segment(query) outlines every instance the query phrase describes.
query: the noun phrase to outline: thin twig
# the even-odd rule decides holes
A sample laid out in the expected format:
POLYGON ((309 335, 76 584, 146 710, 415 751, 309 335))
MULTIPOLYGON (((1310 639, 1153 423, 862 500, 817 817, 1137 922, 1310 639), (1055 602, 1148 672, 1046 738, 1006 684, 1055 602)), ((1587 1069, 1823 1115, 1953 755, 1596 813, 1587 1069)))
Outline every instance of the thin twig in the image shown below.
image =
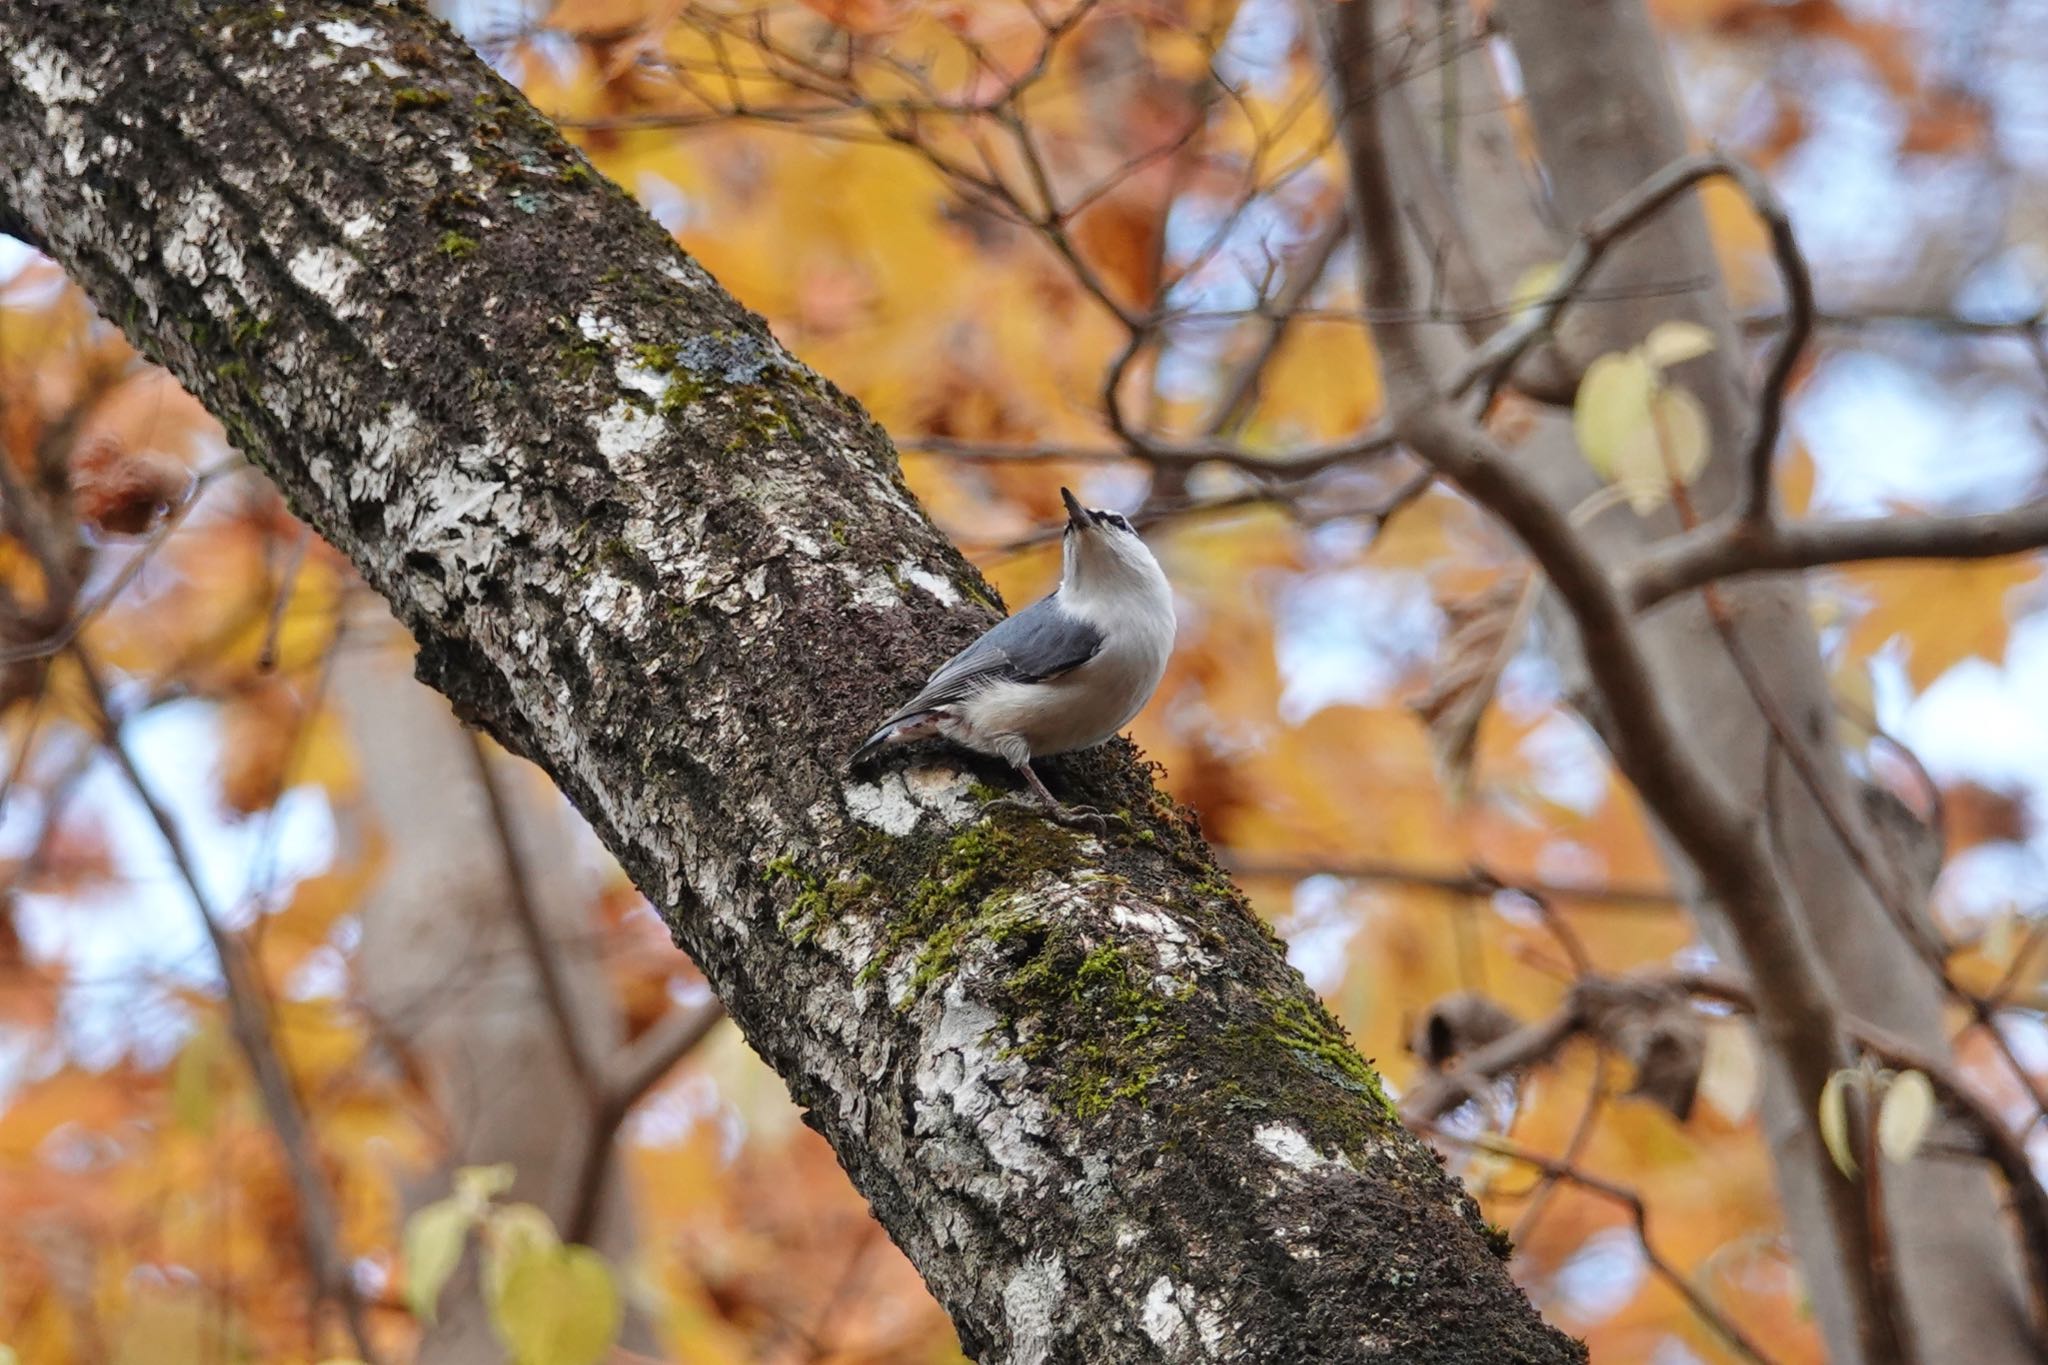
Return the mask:
POLYGON ((541 917, 507 803, 492 766, 492 758, 481 735, 468 732, 475 774, 499 848, 506 884, 508 908, 526 946, 529 961, 575 1083, 588 1108, 594 1111, 602 1101, 602 1084, 599 1071, 541 917))
POLYGON ((74 646, 73 656, 79 665, 99 716, 105 747, 154 824, 201 919, 222 973, 231 1030, 254 1078, 266 1114, 284 1152, 298 1202, 301 1227, 319 1294, 339 1301, 348 1330, 361 1359, 374 1365, 381 1361, 367 1327, 362 1300, 340 1245, 339 1219, 319 1169, 314 1136, 266 1018, 260 981, 242 946, 219 920, 196 874, 194 864, 181 832, 151 790, 128 750, 93 663, 83 650, 74 646))

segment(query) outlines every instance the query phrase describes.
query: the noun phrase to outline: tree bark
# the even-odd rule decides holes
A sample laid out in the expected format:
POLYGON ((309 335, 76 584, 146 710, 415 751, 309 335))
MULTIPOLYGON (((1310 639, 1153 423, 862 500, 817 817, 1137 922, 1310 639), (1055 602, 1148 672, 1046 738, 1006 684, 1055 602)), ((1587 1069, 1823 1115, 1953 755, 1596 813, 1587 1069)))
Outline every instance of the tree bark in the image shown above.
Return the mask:
POLYGON ((982 814, 974 772, 943 756, 856 780, 842 759, 878 712, 994 618, 987 587, 916 509, 887 439, 854 403, 802 365, 445 28, 410 5, 39 1, 0 9, 0 196, 139 345, 165 363, 395 607, 420 644, 420 671, 468 716, 549 771, 619 856, 950 1311, 971 1354, 1003 1361, 1573 1362, 1584 1350, 1534 1317, 1467 1196, 1393 1119, 1378 1084, 1174 807, 1123 743, 1058 766, 1064 796, 1126 815, 1129 831, 1091 839, 1021 813, 982 814))

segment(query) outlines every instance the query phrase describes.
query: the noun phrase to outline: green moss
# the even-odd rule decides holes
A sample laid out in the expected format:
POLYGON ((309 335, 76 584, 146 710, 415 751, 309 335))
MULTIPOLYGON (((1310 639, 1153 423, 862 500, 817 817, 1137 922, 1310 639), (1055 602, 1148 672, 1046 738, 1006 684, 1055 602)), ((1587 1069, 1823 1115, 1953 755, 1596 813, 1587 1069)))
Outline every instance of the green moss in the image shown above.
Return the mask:
POLYGON ((455 259, 463 259, 473 255, 481 246, 477 240, 452 229, 443 233, 437 242, 436 249, 440 254, 455 259))
POLYGON ((1046 936, 1037 953, 1003 983, 1018 1012, 1012 1024, 1022 1037, 1008 1053, 1048 1069, 1055 1078, 1050 1095, 1054 1103, 1083 1122, 1100 1118, 1121 1103, 1142 1101, 1158 1079, 1168 1058, 1186 1043, 1186 1031, 1174 1008, 1195 989, 1191 983, 1170 996, 1154 987, 1149 970, 1131 962, 1127 946, 1109 942, 1085 951, 1072 939, 1057 933, 1046 936))
POLYGON ((703 398, 708 391, 707 386, 687 376, 672 376, 661 397, 658 408, 661 413, 671 415, 680 411, 703 398))
POLYGON ((1385 1117, 1394 1118, 1395 1108, 1385 1093, 1379 1076, 1350 1043, 1340 1027, 1322 1006, 1292 994, 1263 997, 1271 1010, 1273 1037, 1282 1045, 1330 1072, 1349 1088, 1355 1088, 1374 1102, 1385 1117))
POLYGON ((987 594, 981 591, 970 581, 955 584, 970 600, 998 615, 1003 614, 1001 606, 987 594))
POLYGON ((230 340, 233 348, 238 351, 244 346, 259 341, 267 331, 270 325, 270 320, 242 314, 237 312, 232 328, 230 340))
POLYGON ((562 359, 560 371, 564 377, 573 380, 587 379, 597 368, 605 357, 605 349, 596 339, 581 338, 563 346, 559 352, 562 359))
MULTIPOLYGON (((734 432, 725 447, 727 453, 734 453, 752 445, 764 445, 792 435, 795 429, 791 419, 774 404, 772 399, 750 401, 735 421, 734 432)), ((748 386, 738 391, 744 395, 753 391, 759 386, 748 386)))
POLYGON ((957 959, 960 946, 973 940, 973 931, 994 928, 983 916, 1002 909, 1014 889, 1027 886, 1042 872, 1067 868, 1074 862, 1076 841, 1070 831, 1024 814, 1021 819, 1000 821, 988 815, 954 834, 933 865, 933 871, 908 889, 896 908, 876 955, 862 968, 858 979, 863 983, 877 981, 892 962, 913 943, 922 945, 914 971, 912 999, 945 976, 957 959))
POLYGON ((666 374, 675 370, 679 362, 678 348, 672 343, 638 343, 633 348, 633 353, 643 367, 666 374))
POLYGON ((828 923, 841 917, 847 909, 867 901, 873 893, 874 881, 864 874, 853 878, 826 879, 806 871, 794 859, 784 856, 771 861, 764 870, 764 878, 772 883, 786 881, 794 884, 797 889, 792 901, 779 918, 778 925, 798 945, 807 942, 828 923))
POLYGON ((449 102, 450 97, 445 91, 431 90, 413 86, 403 86, 393 91, 391 101, 393 112, 402 112, 440 108, 449 102))
POLYGON ((580 185, 592 182, 595 178, 595 174, 585 162, 577 161, 563 168, 555 179, 566 185, 580 185))

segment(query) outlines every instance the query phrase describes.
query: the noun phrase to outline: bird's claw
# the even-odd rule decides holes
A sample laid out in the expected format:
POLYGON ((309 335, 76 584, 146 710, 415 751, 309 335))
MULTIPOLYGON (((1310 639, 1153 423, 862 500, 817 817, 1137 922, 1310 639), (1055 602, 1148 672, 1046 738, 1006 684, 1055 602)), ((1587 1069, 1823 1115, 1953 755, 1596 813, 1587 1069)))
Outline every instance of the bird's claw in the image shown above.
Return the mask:
POLYGON ((1126 831, 1132 827, 1128 818, 1118 813, 1105 813, 1090 807, 1062 805, 1056 802, 1050 806, 1040 801, 1018 796, 1004 796, 988 800, 980 807, 984 813, 996 810, 1017 810, 1041 816, 1065 828, 1087 830, 1099 836, 1106 836, 1113 824, 1126 831))
POLYGON ((1065 827, 1089 830, 1098 836, 1107 837, 1113 824, 1128 834, 1132 827, 1128 818, 1120 813, 1099 811, 1093 808, 1060 806, 1047 813, 1048 818, 1065 827))

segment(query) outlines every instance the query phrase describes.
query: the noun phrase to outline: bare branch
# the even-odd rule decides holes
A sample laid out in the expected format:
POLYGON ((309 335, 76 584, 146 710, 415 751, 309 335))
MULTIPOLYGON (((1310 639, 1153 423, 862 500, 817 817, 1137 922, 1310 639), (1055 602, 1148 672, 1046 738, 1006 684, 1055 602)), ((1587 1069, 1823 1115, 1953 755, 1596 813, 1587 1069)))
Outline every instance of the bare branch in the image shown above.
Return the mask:
POLYGON ((723 1006, 715 999, 696 1007, 674 1009, 629 1044, 615 1052, 605 1067, 604 1101, 606 1109, 624 1115, 647 1091, 657 1084, 725 1018, 723 1006))
MULTIPOLYGON (((1764 1034, 1793 1075, 1799 1119, 1808 1128, 1834 1235, 1843 1247, 1868 1356, 1873 1362, 1908 1359, 1896 1313, 1897 1287, 1877 1274, 1868 1209, 1861 1192, 1821 1157, 1814 1106, 1827 1079, 1847 1058, 1831 990, 1749 813, 1740 807, 1675 722, 1653 677, 1626 604, 1588 544, 1484 431, 1454 412, 1410 323, 1381 322, 1373 327, 1397 437, 1511 527, 1553 582, 1578 628, 1587 665, 1613 723, 1611 740, 1618 764, 1730 913, 1747 966, 1759 981, 1764 1034)), ((1373 3, 1356 1, 1316 7, 1337 79, 1338 117, 1350 172, 1370 309, 1399 311, 1416 305, 1383 135, 1372 41, 1373 3)), ((1652 177, 1654 194, 1637 190, 1629 215, 1603 215, 1614 227, 1581 241, 1608 241, 1700 177, 1729 173, 1730 162, 1696 157, 1652 177)), ((1499 334, 1527 345, 1565 302, 1555 297, 1522 325, 1499 334)), ((1521 350, 1512 340, 1501 346, 1502 361, 1463 367, 1474 378, 1503 372, 1521 350)))
POLYGON ((1623 578, 1624 591, 1635 610, 1645 610, 1678 594, 1723 579, 1877 560, 1968 560, 2003 557, 2048 547, 2048 500, 2001 512, 1958 516, 1888 517, 1783 525, 1774 520, 1722 519, 1666 540, 1645 551, 1623 578))
POLYGON ((1389 861, 1245 856, 1226 849, 1218 851, 1230 872, 1237 878, 1301 880, 1312 876, 1330 876, 1346 880, 1380 882, 1479 898, 1502 892, 1595 905, 1620 910, 1666 911, 1678 903, 1678 895, 1668 887, 1644 884, 1556 882, 1537 878, 1498 875, 1480 866, 1463 871, 1431 869, 1417 865, 1389 861))

